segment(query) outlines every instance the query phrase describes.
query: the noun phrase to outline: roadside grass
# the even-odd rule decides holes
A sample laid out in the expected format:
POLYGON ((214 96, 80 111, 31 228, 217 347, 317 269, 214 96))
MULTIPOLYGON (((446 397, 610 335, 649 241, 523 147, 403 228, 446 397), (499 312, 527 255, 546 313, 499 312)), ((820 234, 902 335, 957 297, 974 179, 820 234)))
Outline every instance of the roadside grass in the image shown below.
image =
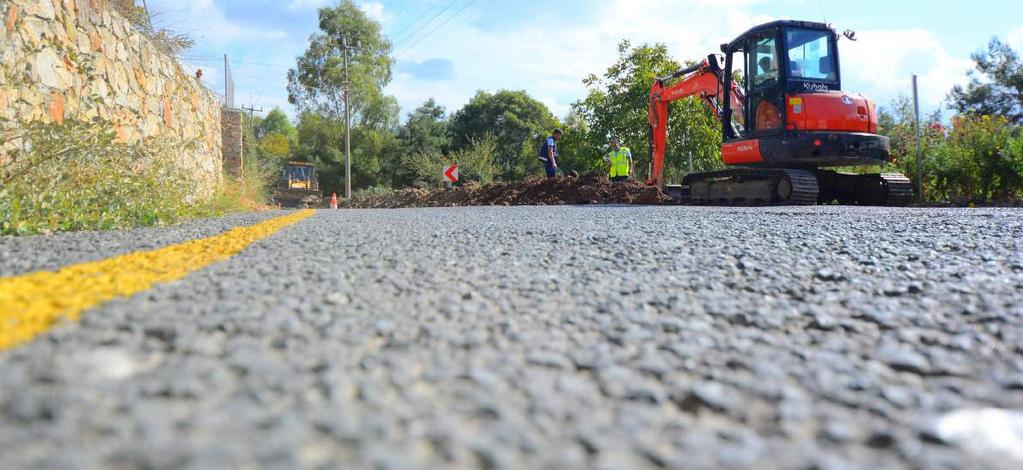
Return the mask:
POLYGON ((267 211, 273 208, 268 203, 270 196, 270 189, 277 172, 272 169, 261 167, 246 160, 245 167, 240 175, 224 175, 224 181, 209 200, 197 206, 197 210, 207 216, 218 216, 226 213, 267 211))
POLYGON ((378 197, 390 196, 397 192, 398 190, 388 187, 379 186, 376 186, 353 192, 352 197, 354 199, 368 199, 378 197))
POLYGON ((265 201, 265 176, 257 172, 243 178, 226 178, 221 187, 214 190, 211 197, 205 197, 196 182, 178 163, 179 151, 188 143, 154 140, 139 144, 119 143, 109 122, 97 119, 90 121, 69 120, 59 124, 41 123, 24 123, 11 130, 0 130, 5 145, 0 160, 0 235, 21 235, 88 230, 110 230, 134 227, 171 224, 190 218, 219 216, 231 212, 258 210, 261 201, 265 201))

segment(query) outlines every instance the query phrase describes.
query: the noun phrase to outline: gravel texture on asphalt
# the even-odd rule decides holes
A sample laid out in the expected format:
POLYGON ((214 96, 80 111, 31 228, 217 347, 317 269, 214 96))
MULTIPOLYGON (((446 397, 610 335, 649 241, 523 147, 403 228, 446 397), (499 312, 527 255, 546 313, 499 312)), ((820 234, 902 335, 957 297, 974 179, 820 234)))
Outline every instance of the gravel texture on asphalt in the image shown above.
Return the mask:
MULTIPOLYGON (((233 259, 140 295, 103 306, 23 347, 0 354, 0 468, 698 468, 1020 468, 1022 462, 947 439, 934 424, 947 412, 980 408, 1023 409, 1023 212, 1016 210, 885 209, 836 207, 744 209, 673 207, 513 207, 487 208, 326 211, 265 239, 233 259)), ((137 236, 111 233, 88 236, 111 253, 137 236)), ((47 244, 28 240, 17 256, 54 258, 47 244)), ((152 243, 181 235, 170 229, 147 231, 152 243)), ((213 233, 226 223, 211 220, 213 233)))
POLYGON ((257 213, 235 214, 215 219, 192 220, 170 227, 151 227, 120 231, 102 231, 63 233, 45 236, 17 237, 0 237, 0 277, 4 277, 42 270, 53 270, 70 264, 93 261, 140 250, 149 250, 194 239, 213 236, 239 226, 250 225, 283 214, 276 211, 257 213))

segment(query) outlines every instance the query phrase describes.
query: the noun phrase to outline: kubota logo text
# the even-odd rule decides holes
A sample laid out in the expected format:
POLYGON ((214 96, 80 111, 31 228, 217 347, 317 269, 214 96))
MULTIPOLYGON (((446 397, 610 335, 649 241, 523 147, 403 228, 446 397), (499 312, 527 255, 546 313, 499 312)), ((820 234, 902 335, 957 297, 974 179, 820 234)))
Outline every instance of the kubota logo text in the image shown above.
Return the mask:
POLYGON ((829 87, 825 84, 815 83, 803 82, 804 89, 808 91, 818 92, 829 91, 829 87))

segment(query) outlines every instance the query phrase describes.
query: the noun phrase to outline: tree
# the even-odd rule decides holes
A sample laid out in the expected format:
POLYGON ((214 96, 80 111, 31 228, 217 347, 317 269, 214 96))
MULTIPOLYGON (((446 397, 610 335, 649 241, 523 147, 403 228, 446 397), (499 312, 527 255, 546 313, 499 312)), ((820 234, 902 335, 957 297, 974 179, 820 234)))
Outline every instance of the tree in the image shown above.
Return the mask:
MULTIPOLYGON (((622 41, 618 46, 619 60, 609 67, 601 77, 591 73, 583 82, 589 89, 588 97, 573 104, 573 111, 587 123, 588 131, 586 142, 580 145, 580 151, 588 155, 587 161, 599 167, 603 152, 608 152, 607 143, 609 136, 618 136, 624 145, 632 148, 638 175, 645 175, 649 161, 649 132, 648 101, 651 86, 657 77, 668 75, 680 69, 682 65, 671 58, 664 44, 646 45, 633 47, 629 41, 622 41)), ((689 154, 693 156, 694 168, 698 171, 721 168, 720 155, 721 131, 716 117, 695 97, 672 103, 665 165, 667 178, 671 180, 679 178, 686 171, 689 154)))
POLYGON ((352 0, 343 0, 336 7, 319 9, 319 32, 311 36, 309 47, 298 60, 296 68, 288 72, 288 84, 289 100, 301 113, 313 112, 339 120, 344 116, 344 94, 345 74, 341 44, 359 44, 359 49, 350 53, 349 76, 351 91, 351 114, 356 123, 365 123, 387 115, 386 109, 391 105, 380 101, 394 101, 384 97, 382 90, 391 80, 394 61, 391 55, 393 45, 382 33, 380 24, 369 17, 352 0))
POLYGON ((263 135, 259 140, 259 153, 266 158, 272 159, 282 163, 289 157, 291 150, 291 145, 288 138, 283 134, 276 132, 271 132, 263 135))
POLYGON ((262 139, 266 136, 272 134, 278 134, 285 137, 291 145, 297 142, 297 130, 283 111, 278 108, 275 108, 263 118, 255 123, 254 133, 257 138, 262 139))
POLYGON ((298 129, 299 143, 295 151, 295 157, 315 163, 320 173, 321 187, 330 192, 342 186, 344 154, 343 118, 345 113, 344 88, 346 81, 342 44, 358 45, 357 50, 349 52, 348 77, 350 85, 350 112, 354 123, 351 132, 352 154, 352 184, 356 189, 391 184, 394 165, 389 161, 400 157, 400 144, 396 137, 400 111, 396 98, 383 95, 383 89, 391 80, 394 61, 391 55, 392 45, 382 33, 380 24, 369 17, 351 0, 343 0, 336 7, 320 8, 319 13, 319 32, 311 36, 308 50, 297 60, 297 66, 288 73, 289 100, 301 113, 298 129))
POLYGON ((387 161, 393 167, 388 170, 393 176, 392 182, 395 187, 404 187, 416 185, 417 177, 411 166, 411 159, 419 155, 446 155, 450 150, 451 145, 448 133, 448 122, 444 108, 436 103, 435 99, 431 98, 408 116, 408 121, 399 129, 398 138, 402 147, 402 151, 399 158, 387 161))
POLYGON ((410 114, 406 123, 399 131, 399 136, 406 147, 409 154, 430 153, 445 153, 450 147, 450 139, 448 135, 448 122, 445 115, 445 109, 436 103, 435 99, 431 98, 410 114))
MULTIPOLYGON (((299 144, 292 154, 296 160, 314 163, 318 168, 321 187, 325 193, 340 192, 344 186, 344 138, 343 124, 316 113, 306 113, 300 116, 298 128, 299 144)), ((352 188, 359 189, 392 185, 394 165, 388 163, 400 158, 402 147, 395 132, 391 130, 382 130, 367 126, 360 126, 352 129, 352 188)))
POLYGON ((977 68, 969 72, 971 81, 966 87, 956 86, 950 94, 949 99, 956 110, 961 113, 970 113, 982 116, 1004 116, 1013 124, 1023 124, 1023 63, 1017 53, 1007 44, 996 38, 990 42, 986 51, 980 51, 972 55, 977 68))
POLYGON ((530 167, 537 164, 537 153, 544 137, 553 130, 556 122, 548 108, 542 103, 532 98, 524 91, 501 90, 493 94, 481 90, 460 110, 452 116, 450 126, 453 147, 458 150, 470 147, 474 141, 479 141, 487 134, 493 134, 497 144, 496 157, 504 179, 515 179, 523 176, 530 167))

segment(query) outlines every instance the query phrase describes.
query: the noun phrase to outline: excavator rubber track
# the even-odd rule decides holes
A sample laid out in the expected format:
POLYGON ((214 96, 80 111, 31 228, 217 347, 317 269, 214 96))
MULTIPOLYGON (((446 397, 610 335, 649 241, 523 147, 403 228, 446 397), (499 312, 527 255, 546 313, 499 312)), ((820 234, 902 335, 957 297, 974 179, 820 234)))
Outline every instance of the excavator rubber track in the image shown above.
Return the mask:
POLYGON ((817 205, 819 190, 817 180, 812 172, 802 170, 784 169, 761 169, 737 168, 723 171, 693 174, 686 177, 678 194, 680 201, 687 204, 727 206, 769 206, 792 205, 817 205))
POLYGON ((681 187, 666 188, 667 192, 684 204, 727 206, 762 206, 809 205, 838 203, 848 205, 905 207, 911 202, 914 194, 911 181, 905 175, 888 173, 882 174, 845 174, 832 171, 785 169, 760 169, 738 168, 722 171, 693 174, 686 177, 681 187))
POLYGON ((819 170, 815 172, 820 188, 819 201, 824 204, 837 203, 846 205, 885 206, 902 207, 910 204, 914 196, 913 184, 905 175, 893 173, 871 174, 849 174, 819 170))

